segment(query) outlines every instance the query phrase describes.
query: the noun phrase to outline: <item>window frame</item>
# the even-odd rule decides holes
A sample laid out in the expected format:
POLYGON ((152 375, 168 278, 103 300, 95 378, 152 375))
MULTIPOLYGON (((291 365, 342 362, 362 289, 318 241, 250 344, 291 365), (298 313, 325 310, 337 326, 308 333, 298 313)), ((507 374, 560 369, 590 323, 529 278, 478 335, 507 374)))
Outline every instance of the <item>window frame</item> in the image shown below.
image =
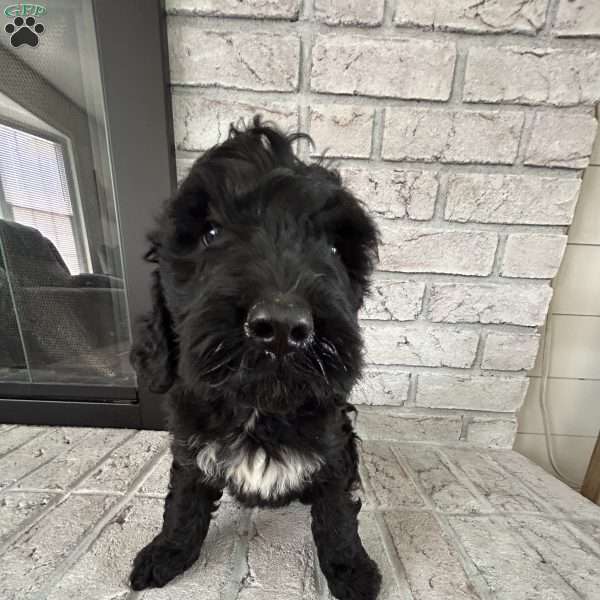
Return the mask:
MULTIPOLYGON (((19 121, 10 119, 0 113, 0 124, 5 126, 46 140, 58 145, 62 148, 64 165, 72 210, 71 221, 75 246, 81 268, 83 273, 92 272, 90 253, 87 235, 87 229, 81 203, 80 191, 76 182, 76 169, 71 139, 67 135, 61 132, 59 136, 19 121)), ((14 218, 12 206, 5 197, 0 177, 0 206, 10 217, 14 218)))
MULTIPOLYGON (((117 212, 127 303, 131 322, 150 309, 150 266, 142 260, 146 247, 146 233, 152 228, 154 217, 175 188, 176 174, 164 0, 119 3, 118 10, 113 0, 92 0, 107 122, 110 158, 117 201, 117 212)), ((142 383, 138 388, 54 384, 0 383, 0 422, 33 424, 147 428, 164 430, 166 421, 162 406, 162 397, 152 393, 142 383)))

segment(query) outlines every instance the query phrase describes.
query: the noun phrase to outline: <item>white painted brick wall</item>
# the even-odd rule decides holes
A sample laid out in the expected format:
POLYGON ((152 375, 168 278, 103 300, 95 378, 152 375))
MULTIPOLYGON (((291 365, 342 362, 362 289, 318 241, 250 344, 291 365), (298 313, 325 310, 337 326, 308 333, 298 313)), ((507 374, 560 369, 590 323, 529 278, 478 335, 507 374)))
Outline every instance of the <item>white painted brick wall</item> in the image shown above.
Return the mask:
POLYGON ((166 0, 178 175, 182 177, 198 154, 227 136, 228 123, 260 113, 287 130, 303 129, 313 135, 316 149, 299 144, 304 159, 325 152, 334 159, 347 187, 363 200, 380 226, 383 242, 372 294, 361 311, 367 345, 365 381, 354 391, 353 400, 362 407, 358 426, 372 438, 453 441, 507 446, 514 437, 518 411, 538 346, 537 328, 544 322, 552 292, 549 282, 562 261, 566 229, 572 220, 580 188, 580 170, 587 165, 596 128, 592 107, 600 100, 600 3, 586 0, 510 0, 483 2, 458 0, 166 0), (384 430, 374 430, 382 414, 388 416, 384 430))

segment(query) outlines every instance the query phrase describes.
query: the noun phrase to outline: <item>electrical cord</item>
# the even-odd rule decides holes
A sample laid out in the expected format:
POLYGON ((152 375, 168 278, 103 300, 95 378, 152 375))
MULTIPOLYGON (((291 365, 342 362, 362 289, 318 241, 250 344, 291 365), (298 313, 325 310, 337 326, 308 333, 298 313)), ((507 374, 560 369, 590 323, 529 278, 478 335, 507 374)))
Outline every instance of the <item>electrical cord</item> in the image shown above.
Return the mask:
POLYGON ((574 481, 562 472, 557 463, 554 453, 551 436, 547 403, 547 383, 549 378, 551 349, 552 345, 552 337, 551 314, 549 313, 546 322, 541 358, 542 360, 542 375, 540 384, 539 401, 542 417, 546 450, 547 456, 551 467, 557 477, 569 486, 579 489, 582 483, 574 481))

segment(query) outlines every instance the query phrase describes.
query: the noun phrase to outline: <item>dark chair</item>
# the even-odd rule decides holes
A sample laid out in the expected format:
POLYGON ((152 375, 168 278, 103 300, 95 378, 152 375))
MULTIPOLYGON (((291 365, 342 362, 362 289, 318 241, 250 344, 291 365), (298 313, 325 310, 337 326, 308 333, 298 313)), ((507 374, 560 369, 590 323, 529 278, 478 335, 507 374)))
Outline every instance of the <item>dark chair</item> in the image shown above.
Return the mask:
POLYGON ((0 219, 0 349, 0 378, 22 380, 24 372, 35 381, 75 381, 104 382, 131 377, 131 372, 124 358, 129 344, 129 331, 123 282, 120 278, 99 274, 71 275, 55 246, 37 230, 17 223, 0 219))

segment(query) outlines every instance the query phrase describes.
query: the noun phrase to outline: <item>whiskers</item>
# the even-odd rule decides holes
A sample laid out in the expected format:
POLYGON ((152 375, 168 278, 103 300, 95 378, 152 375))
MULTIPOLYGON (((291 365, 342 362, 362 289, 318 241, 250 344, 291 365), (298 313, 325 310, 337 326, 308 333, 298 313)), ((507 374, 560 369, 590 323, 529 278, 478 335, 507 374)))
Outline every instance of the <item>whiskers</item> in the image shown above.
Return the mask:
POLYGON ((305 347, 303 351, 295 352, 278 359, 273 355, 268 356, 265 351, 248 345, 243 336, 238 336, 212 343, 209 350, 204 349, 210 343, 204 340, 202 351, 198 354, 193 376, 195 381, 212 389, 221 388, 231 383, 235 389, 252 382, 279 380, 281 385, 289 384, 294 380, 302 380, 305 386, 311 382, 321 381, 330 386, 331 374, 335 371, 348 371, 343 359, 335 344, 330 339, 316 335, 311 344, 305 347))

